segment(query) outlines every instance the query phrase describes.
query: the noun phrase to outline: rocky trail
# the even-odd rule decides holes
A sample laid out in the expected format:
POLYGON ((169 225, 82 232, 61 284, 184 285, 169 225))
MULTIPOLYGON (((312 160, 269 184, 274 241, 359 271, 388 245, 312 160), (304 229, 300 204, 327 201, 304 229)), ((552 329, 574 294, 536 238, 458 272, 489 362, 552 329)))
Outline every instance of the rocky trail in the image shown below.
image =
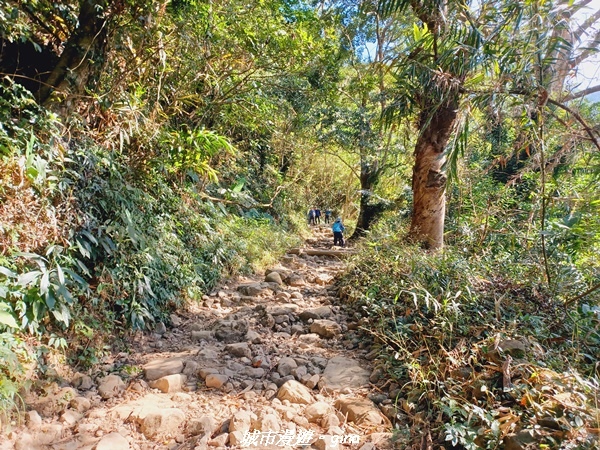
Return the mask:
MULTIPOLYGON (((271 448, 362 449, 391 448, 391 421, 396 414, 389 391, 395 388, 385 385, 381 370, 371 367, 375 354, 359 332, 358 316, 338 305, 333 280, 344 267, 344 261, 334 256, 321 256, 300 251, 283 257, 281 264, 268 270, 265 276, 241 279, 222 285, 209 295, 204 296, 202 305, 172 315, 170 325, 159 324, 153 333, 138 333, 131 343, 129 352, 115 355, 90 374, 77 373, 51 384, 42 395, 25 399, 28 410, 21 425, 16 425, 0 443, 0 450, 67 449, 109 450, 271 448)), ((307 241, 307 249, 331 249, 329 228, 314 227, 314 238, 307 241)))

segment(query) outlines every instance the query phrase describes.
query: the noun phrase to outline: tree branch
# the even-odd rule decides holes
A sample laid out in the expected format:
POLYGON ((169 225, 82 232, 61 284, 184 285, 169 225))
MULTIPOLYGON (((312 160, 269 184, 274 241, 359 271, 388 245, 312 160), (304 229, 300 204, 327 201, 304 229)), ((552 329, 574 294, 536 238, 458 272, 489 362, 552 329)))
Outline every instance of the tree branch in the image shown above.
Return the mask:
POLYGON ((584 292, 578 295, 567 300, 564 305, 566 307, 573 303, 574 302, 590 294, 599 289, 600 289, 600 283, 598 283, 590 288, 584 292))
POLYGON ((584 97, 588 95, 593 93, 600 92, 600 83, 599 85, 593 86, 583 90, 572 93, 563 98, 563 101, 568 101, 584 97))
POLYGON ((577 40, 579 40, 587 30, 589 28, 597 22, 600 17, 600 9, 597 10, 597 11, 581 24, 579 26, 575 32, 573 33, 573 37, 577 40))
POLYGON ((554 105, 566 111, 572 115, 584 128, 594 145, 600 150, 600 144, 595 136, 594 132, 586 122, 581 116, 580 114, 563 104, 554 100, 547 98, 547 103, 554 105))

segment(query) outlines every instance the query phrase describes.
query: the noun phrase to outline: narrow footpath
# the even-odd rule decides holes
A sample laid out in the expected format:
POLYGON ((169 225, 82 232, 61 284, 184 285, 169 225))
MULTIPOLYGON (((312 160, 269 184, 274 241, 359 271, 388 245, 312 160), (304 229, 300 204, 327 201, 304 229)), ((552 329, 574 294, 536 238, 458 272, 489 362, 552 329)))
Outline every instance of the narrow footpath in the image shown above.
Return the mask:
MULTIPOLYGON (((371 366, 375 354, 359 333, 358 316, 338 305, 333 280, 344 267, 343 259, 331 256, 309 255, 301 251, 283 257, 279 265, 268 270, 264 276, 241 279, 220 286, 193 309, 171 315, 170 325, 159 324, 154 333, 138 333, 129 350, 103 362, 96 373, 74 375, 67 381, 54 383, 43 396, 25 399, 28 405, 23 426, 15 428, 0 444, 0 450, 71 449, 99 450, 202 449, 254 448, 273 449, 312 448, 320 449, 391 449, 391 421, 395 410, 387 393, 378 389, 383 383, 381 371, 371 366)), ((308 250, 331 248, 331 234, 327 227, 315 227, 313 237, 305 243, 308 250)))

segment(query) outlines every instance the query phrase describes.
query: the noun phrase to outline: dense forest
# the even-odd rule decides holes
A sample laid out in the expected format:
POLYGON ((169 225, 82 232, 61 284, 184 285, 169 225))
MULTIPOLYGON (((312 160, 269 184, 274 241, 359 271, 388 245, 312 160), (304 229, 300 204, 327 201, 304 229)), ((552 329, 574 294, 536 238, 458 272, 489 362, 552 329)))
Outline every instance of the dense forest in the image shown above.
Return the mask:
POLYGON ((600 90, 599 74, 588 70, 600 46, 600 4, 591 0, 330 0, 66 0, 0 0, 0 424, 6 428, 24 407, 22 397, 33 379, 49 376, 48 354, 62 355, 64 363, 87 371, 133 334, 170 321, 170 313, 201 300, 224 280, 265 270, 310 233, 305 214, 313 206, 331 210, 345 221, 353 254, 336 282, 340 302, 352 309, 367 341, 374 342, 380 371, 397 387, 393 428, 404 448, 596 448, 600 435, 600 104, 592 101, 600 90))

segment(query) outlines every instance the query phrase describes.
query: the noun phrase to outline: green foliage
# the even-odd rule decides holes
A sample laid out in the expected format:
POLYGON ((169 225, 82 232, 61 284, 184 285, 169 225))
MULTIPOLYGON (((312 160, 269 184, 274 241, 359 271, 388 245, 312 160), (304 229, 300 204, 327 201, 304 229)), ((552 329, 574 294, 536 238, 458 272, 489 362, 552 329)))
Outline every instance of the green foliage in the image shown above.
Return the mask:
POLYGON ((188 174, 194 177, 201 177, 213 183, 218 182, 217 172, 211 165, 212 160, 222 151, 233 155, 235 151, 233 146, 225 138, 205 129, 199 129, 191 130, 186 127, 178 131, 165 131, 164 135, 159 139, 159 144, 166 151, 159 151, 159 162, 169 173, 188 174))
POLYGON ((34 163, 40 164, 39 160, 35 160, 34 151, 38 151, 44 146, 39 141, 45 140, 49 137, 56 134, 58 126, 57 116, 39 106, 29 91, 5 76, 0 81, 0 157, 11 155, 23 155, 27 149, 28 168, 36 169, 39 175, 44 172, 42 167, 35 168, 34 163))
MULTIPOLYGON (((22 400, 19 396, 19 390, 24 381, 23 378, 25 374, 23 363, 29 361, 30 359, 23 343, 20 339, 9 333, 0 333, 0 419, 6 419, 9 411, 21 407, 22 400)), ((0 425, 3 421, 4 420, 0 420, 0 425)))
MULTIPOLYGON (((578 307, 569 307, 566 320, 563 311, 563 296, 546 287, 542 260, 538 248, 525 246, 519 240, 507 246, 504 237, 492 234, 486 238, 485 250, 472 251, 478 240, 465 239, 437 254, 428 254, 407 244, 403 223, 393 220, 380 227, 363 246, 341 283, 340 293, 357 313, 355 319, 368 318, 368 329, 380 344, 382 362, 392 378, 401 386, 398 407, 419 419, 412 423, 413 439, 421 439, 421 419, 436 428, 447 441, 468 448, 496 448, 510 431, 535 428, 538 419, 555 414, 549 411, 550 392, 578 392, 582 400, 577 407, 565 408, 564 414, 573 418, 564 421, 557 416, 562 428, 581 438, 581 448, 594 448, 585 433, 585 424, 593 426, 596 405, 586 391, 599 384, 595 355, 600 351, 598 338, 599 322, 598 308, 587 303, 578 307), (510 355, 516 362, 511 372, 513 389, 503 390, 502 366, 510 355), (507 341, 522 341, 521 346, 503 353, 499 348, 507 341), (542 382, 533 374, 545 371, 549 378, 542 382), (507 420, 519 424, 508 429, 507 420), (498 401, 508 410, 497 410, 498 401), (530 404, 523 403, 523 398, 533 399, 530 404)), ((585 279, 593 276, 596 268, 590 267, 580 275, 585 279)), ((565 285, 563 295, 570 295, 572 287, 565 285)), ((595 292, 588 299, 596 303, 599 296, 595 292)), ((571 273, 564 278, 575 281, 571 273)))

